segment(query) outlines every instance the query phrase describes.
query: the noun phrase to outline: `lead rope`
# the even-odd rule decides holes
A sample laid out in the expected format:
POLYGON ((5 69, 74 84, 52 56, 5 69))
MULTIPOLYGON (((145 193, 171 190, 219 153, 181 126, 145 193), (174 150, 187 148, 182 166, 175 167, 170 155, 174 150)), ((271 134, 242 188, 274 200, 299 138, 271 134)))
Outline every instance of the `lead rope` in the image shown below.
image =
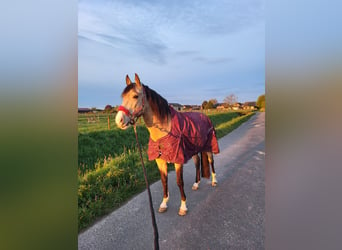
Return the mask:
POLYGON ((155 250, 159 250, 159 241, 158 230, 155 217, 154 211, 153 209, 152 198, 151 194, 147 177, 146 171, 143 160, 141 147, 139 143, 136 128, 136 124, 134 124, 134 129, 136 140, 138 147, 140 155, 142 165, 145 181, 149 199, 149 203, 152 221, 153 231, 154 229, 154 248, 155 250))

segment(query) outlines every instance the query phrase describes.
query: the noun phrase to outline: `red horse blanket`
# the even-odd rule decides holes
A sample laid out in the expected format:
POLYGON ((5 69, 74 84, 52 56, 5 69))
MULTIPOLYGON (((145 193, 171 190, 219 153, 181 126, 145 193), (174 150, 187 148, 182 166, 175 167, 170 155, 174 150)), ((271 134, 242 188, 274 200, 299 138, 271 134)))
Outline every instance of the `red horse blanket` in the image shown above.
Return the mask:
POLYGON ((170 106, 171 114, 171 131, 165 136, 155 141, 149 138, 148 153, 149 160, 153 160, 157 158, 160 158, 168 162, 173 163, 184 164, 194 155, 200 152, 212 152, 216 154, 219 153, 219 149, 214 127, 213 126, 209 118, 204 114, 195 112, 186 112, 182 113, 176 111, 170 106))

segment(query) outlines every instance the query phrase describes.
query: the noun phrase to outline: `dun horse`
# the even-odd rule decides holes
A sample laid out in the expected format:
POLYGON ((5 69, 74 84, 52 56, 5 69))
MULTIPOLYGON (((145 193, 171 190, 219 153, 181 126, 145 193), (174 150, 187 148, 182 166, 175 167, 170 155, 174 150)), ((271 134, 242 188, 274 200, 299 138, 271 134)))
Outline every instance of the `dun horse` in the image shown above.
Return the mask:
POLYGON ((127 85, 122 94, 122 105, 118 108, 118 112, 115 119, 118 127, 122 129, 126 129, 135 123, 138 117, 143 116, 145 124, 150 134, 148 149, 149 160, 155 160, 159 168, 164 193, 162 202, 159 208, 160 213, 167 211, 167 203, 169 199, 167 163, 174 163, 177 179, 177 184, 179 188, 181 197, 181 205, 178 214, 182 216, 187 214, 186 197, 184 192, 183 171, 183 164, 187 162, 191 157, 194 161, 196 169, 196 177, 192 189, 197 191, 200 181, 200 163, 202 166, 202 176, 208 178, 210 177, 209 163, 212 170, 212 186, 216 186, 217 183, 214 165, 213 153, 219 153, 219 149, 214 128, 208 117, 201 113, 197 112, 178 112, 173 109, 163 97, 147 86, 142 84, 137 74, 135 74, 135 81, 133 84, 127 74, 126 79, 127 85))

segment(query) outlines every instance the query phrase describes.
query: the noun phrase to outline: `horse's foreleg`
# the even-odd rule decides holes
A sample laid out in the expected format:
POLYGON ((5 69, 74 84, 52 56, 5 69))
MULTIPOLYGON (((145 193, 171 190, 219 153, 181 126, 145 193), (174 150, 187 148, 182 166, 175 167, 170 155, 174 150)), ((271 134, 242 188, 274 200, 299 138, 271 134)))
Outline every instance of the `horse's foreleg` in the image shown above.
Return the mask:
POLYGON ((181 205, 178 214, 182 216, 186 215, 188 208, 187 210, 186 201, 186 196, 184 190, 183 172, 183 165, 181 164, 175 164, 175 168, 177 177, 177 184, 180 190, 181 198, 181 205))
POLYGON ((163 199, 158 211, 161 212, 161 213, 166 211, 167 209, 167 203, 169 199, 168 184, 167 165, 166 161, 160 159, 156 159, 156 162, 158 166, 158 168, 160 172, 162 185, 163 185, 163 199))
POLYGON ((199 154, 195 154, 192 158, 194 162, 196 170, 196 173, 195 182, 192 187, 192 190, 198 190, 200 181, 200 159, 198 155, 199 154))
POLYGON ((212 170, 212 186, 216 186, 217 184, 216 174, 215 172, 214 165, 214 161, 213 154, 212 152, 208 152, 207 154, 208 156, 208 160, 212 170))

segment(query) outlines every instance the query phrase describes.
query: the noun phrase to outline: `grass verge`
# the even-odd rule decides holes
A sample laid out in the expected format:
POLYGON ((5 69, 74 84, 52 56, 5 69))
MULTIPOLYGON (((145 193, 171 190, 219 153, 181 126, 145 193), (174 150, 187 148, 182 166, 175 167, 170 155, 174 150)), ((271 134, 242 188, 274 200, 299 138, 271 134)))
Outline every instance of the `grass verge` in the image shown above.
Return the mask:
POLYGON ((232 131, 238 127, 243 123, 248 120, 251 116, 255 114, 256 113, 247 113, 247 114, 236 117, 226 122, 222 123, 215 128, 216 132, 217 138, 220 138, 224 136, 232 131))
MULTIPOLYGON (((144 190, 146 186, 145 185, 140 157, 138 150, 133 149, 121 154, 121 155, 114 158, 108 158, 93 171, 78 177, 78 229, 80 230, 86 227, 100 217, 118 207, 121 205, 134 195, 144 190)), ((154 182, 160 178, 159 172, 154 161, 149 161, 145 149, 143 155, 145 165, 148 179, 151 183, 154 182)))

